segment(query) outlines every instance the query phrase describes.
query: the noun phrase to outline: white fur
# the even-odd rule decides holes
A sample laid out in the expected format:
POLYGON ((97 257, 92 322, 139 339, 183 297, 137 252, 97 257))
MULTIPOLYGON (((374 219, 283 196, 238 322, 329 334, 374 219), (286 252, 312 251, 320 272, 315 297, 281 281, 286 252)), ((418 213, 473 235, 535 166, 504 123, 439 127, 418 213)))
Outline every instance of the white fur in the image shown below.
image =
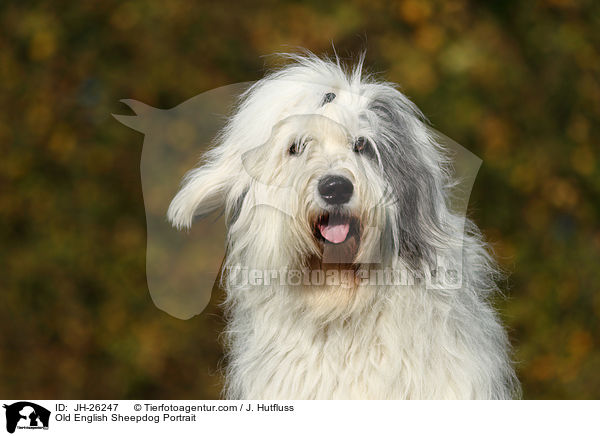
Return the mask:
POLYGON ((226 290, 227 342, 226 398, 239 399, 503 399, 519 396, 518 384, 509 358, 507 337, 488 299, 495 290, 496 269, 475 226, 452 213, 447 205, 449 178, 443 151, 430 135, 416 107, 391 85, 362 75, 362 58, 355 69, 347 71, 338 62, 307 56, 290 56, 296 62, 260 80, 243 96, 239 107, 200 167, 191 171, 169 209, 168 217, 176 227, 190 227, 194 216, 203 216, 223 207, 229 224, 225 271, 240 267, 274 271, 307 270, 306 258, 319 254, 310 223, 311 216, 329 208, 317 194, 317 181, 326 174, 344 175, 354 183, 354 196, 342 209, 359 217, 364 229, 355 262, 359 271, 369 271, 375 258, 380 266, 423 272, 426 267, 428 250, 462 262, 461 289, 426 289, 424 285, 292 286, 275 282, 258 285, 243 284, 235 271, 224 275, 223 284, 226 290), (352 140, 358 136, 369 138, 374 149, 371 158, 352 152, 352 140), (287 151, 294 140, 303 145, 302 153, 291 157, 287 151), (320 105, 326 92, 337 94, 331 103, 320 105))

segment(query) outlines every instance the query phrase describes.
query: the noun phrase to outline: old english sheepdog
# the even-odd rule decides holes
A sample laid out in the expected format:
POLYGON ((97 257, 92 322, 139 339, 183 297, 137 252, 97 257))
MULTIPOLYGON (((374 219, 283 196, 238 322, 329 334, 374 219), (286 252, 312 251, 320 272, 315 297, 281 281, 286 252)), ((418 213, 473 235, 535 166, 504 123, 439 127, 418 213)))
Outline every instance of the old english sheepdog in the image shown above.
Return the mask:
POLYGON ((194 219, 223 209, 227 226, 227 250, 221 279, 225 294, 227 355, 225 397, 231 399, 509 399, 519 395, 519 387, 509 354, 509 345, 506 334, 488 298, 496 291, 497 270, 476 226, 451 210, 449 188, 454 182, 445 148, 436 140, 417 107, 392 85, 362 73, 363 56, 354 68, 342 65, 338 58, 324 59, 311 54, 287 55, 291 63, 269 74, 249 88, 201 165, 189 172, 169 208, 167 217, 176 228, 190 228, 194 219), (440 264, 455 272, 449 284, 432 283, 433 273, 440 264))

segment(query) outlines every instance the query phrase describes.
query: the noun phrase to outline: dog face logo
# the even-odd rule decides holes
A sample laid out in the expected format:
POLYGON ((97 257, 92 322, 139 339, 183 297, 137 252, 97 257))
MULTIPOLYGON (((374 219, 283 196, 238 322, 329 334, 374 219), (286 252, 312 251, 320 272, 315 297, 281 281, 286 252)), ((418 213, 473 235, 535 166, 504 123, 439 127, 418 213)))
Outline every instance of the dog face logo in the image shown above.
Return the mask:
POLYGON ((253 84, 239 84, 207 92, 169 110, 159 110, 131 100, 123 101, 135 111, 135 116, 114 115, 119 121, 145 134, 141 171, 148 230, 147 265, 148 285, 155 305, 174 316, 186 319, 202 311, 208 302, 223 259, 227 268, 275 270, 324 271, 339 269, 367 272, 375 266, 430 271, 433 264, 442 265, 453 282, 444 281, 441 286, 459 288, 462 280, 461 265, 464 218, 470 192, 481 161, 458 144, 426 126, 412 103, 389 85, 375 85, 361 89, 342 86, 326 79, 300 80, 274 75, 253 84), (220 210, 224 219, 202 219, 220 210), (177 229, 186 229, 188 233, 174 231, 165 220, 165 214, 177 229), (202 164, 190 171, 191 163, 202 155, 202 164), (222 116, 235 106, 233 117, 222 116), (446 171, 453 170, 452 187, 446 171), (203 150, 201 145, 211 140, 215 142, 203 150), (453 201, 452 205, 445 204, 445 195, 453 201), (450 258, 455 265, 444 264, 450 258))
POLYGON ((43 407, 31 402, 21 401, 23 402, 17 402, 10 405, 4 405, 6 417, 6 428, 9 433, 14 433, 16 429, 48 429, 51 412, 43 407))

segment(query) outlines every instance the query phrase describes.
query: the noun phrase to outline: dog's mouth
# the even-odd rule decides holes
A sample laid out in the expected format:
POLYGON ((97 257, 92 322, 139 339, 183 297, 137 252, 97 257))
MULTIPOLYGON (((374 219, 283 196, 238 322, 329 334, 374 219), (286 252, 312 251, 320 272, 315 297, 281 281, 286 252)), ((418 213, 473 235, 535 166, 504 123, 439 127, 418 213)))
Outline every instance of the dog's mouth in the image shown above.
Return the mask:
POLYGON ((321 254, 320 264, 344 264, 349 265, 354 263, 360 243, 360 238, 361 228, 359 219, 354 216, 340 212, 324 212, 315 218, 313 224, 313 234, 319 246, 321 254))
POLYGON ((318 240, 326 244, 333 244, 335 245, 342 244, 352 237, 357 236, 359 227, 357 218, 348 215, 335 212, 333 213, 325 212, 316 218, 314 226, 315 235, 318 240))

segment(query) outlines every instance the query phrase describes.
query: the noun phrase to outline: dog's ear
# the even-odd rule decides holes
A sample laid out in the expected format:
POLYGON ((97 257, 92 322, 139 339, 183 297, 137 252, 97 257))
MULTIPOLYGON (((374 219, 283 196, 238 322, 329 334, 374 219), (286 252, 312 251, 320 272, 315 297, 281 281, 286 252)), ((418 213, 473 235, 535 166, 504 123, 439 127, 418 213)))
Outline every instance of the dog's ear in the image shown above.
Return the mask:
POLYGON ((415 270, 419 270, 423 264, 432 264, 437 247, 446 239, 440 226, 440 218, 445 214, 443 157, 436 144, 429 135, 424 118, 415 105, 399 92, 393 89, 388 89, 372 101, 370 109, 375 117, 378 134, 375 138, 377 144, 381 168, 389 186, 391 199, 396 209, 393 240, 397 245, 398 254, 415 270))
POLYGON ((204 165, 192 170, 185 176, 181 188, 172 201, 167 212, 168 220, 179 229, 185 228, 189 229, 195 216, 203 217, 209 215, 224 206, 226 198, 232 184, 239 172, 235 170, 233 165, 226 165, 227 158, 222 157, 210 161, 204 165))

